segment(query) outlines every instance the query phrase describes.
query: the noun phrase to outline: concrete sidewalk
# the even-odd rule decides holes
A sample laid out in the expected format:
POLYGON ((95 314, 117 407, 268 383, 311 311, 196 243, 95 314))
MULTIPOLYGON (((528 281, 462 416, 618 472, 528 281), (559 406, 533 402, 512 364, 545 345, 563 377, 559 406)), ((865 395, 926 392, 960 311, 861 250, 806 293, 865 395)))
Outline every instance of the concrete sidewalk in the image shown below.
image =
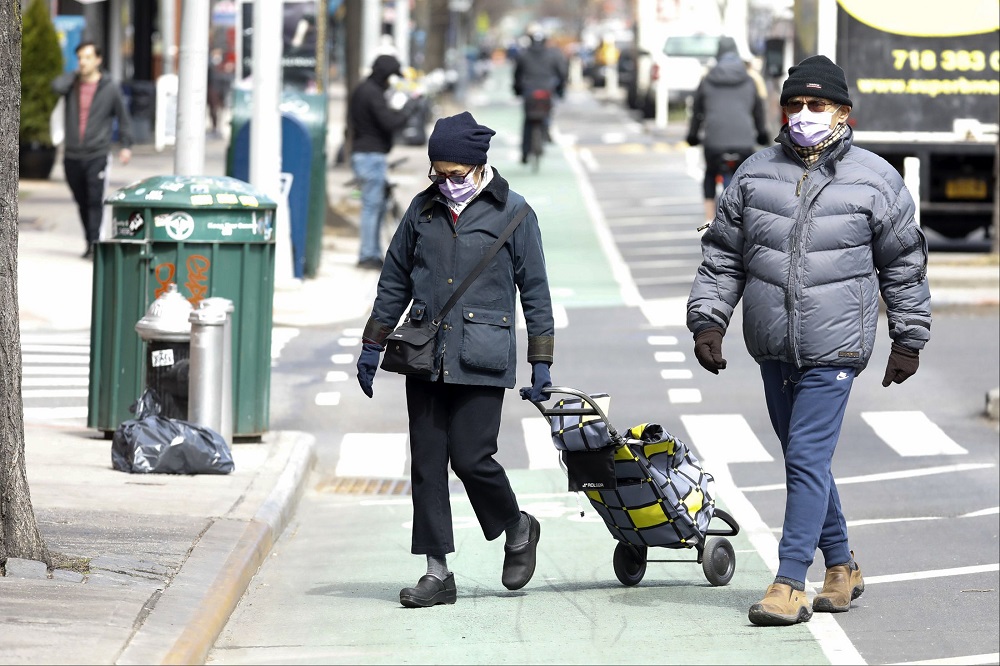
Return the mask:
MULTIPOLYGON (((50 579, 42 563, 9 559, 6 578, 0 578, 0 652, 3 663, 201 663, 248 584, 287 522, 315 460, 312 435, 298 432, 269 432, 260 443, 232 445, 235 471, 228 475, 167 476, 123 474, 110 466, 110 442, 96 431, 56 425, 25 424, 26 463, 33 504, 43 536, 58 568, 50 579)), ((83 233, 59 164, 48 181, 22 181, 19 210, 18 285, 22 335, 89 330, 91 323, 92 262, 82 259, 83 233)), ((311 311, 304 307, 335 280, 361 296, 374 277, 360 274, 349 261, 350 238, 330 247, 322 279, 287 288, 275 295, 275 325, 306 325, 311 311)), ((111 190, 149 176, 173 172, 173 154, 138 145, 131 164, 112 166, 111 190)), ((225 142, 212 140, 206 150, 206 174, 223 175, 225 142)), ((312 308, 326 317, 354 316, 360 300, 343 308, 312 308)))

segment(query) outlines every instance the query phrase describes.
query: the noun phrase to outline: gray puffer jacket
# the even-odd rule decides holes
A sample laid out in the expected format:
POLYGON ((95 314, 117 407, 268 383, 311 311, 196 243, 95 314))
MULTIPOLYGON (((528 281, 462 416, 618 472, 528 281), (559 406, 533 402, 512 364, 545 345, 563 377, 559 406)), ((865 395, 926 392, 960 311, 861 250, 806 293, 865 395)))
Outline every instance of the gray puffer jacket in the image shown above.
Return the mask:
POLYGON ((687 307, 687 325, 693 333, 712 326, 727 329, 737 303, 743 298, 743 331, 748 350, 756 361, 776 360, 794 363, 797 367, 826 366, 866 367, 873 349, 879 312, 879 292, 886 304, 890 337, 898 343, 919 351, 929 339, 931 322, 926 239, 914 219, 914 203, 897 171, 878 155, 853 146, 850 128, 839 142, 826 149, 814 166, 808 167, 794 150, 785 125, 778 137, 780 144, 757 153, 742 164, 722 198, 717 216, 702 238, 703 261, 694 280, 687 307))
MULTIPOLYGON (((518 292, 527 330, 527 362, 553 362, 554 322, 539 225, 535 213, 531 210, 450 312, 444 318, 435 338, 435 371, 429 379, 449 383, 514 388, 516 378, 516 303, 518 292)), ((408 307, 407 317, 416 322, 429 323, 526 203, 523 197, 510 189, 506 180, 494 169, 492 180, 460 213, 456 225, 442 195, 435 184, 413 198, 388 248, 371 315, 362 337, 382 345, 408 307)))

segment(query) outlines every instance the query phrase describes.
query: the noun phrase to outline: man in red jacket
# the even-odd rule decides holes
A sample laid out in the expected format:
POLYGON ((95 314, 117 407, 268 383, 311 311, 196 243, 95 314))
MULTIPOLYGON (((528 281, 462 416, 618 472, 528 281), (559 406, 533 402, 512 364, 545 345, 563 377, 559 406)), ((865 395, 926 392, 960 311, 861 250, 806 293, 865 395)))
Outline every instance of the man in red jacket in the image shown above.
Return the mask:
POLYGON ((53 91, 65 97, 64 173, 78 207, 87 245, 83 257, 92 259, 94 243, 98 241, 102 216, 106 173, 115 119, 117 119, 120 145, 119 159, 126 165, 131 157, 132 138, 130 117, 118 87, 101 68, 102 54, 100 47, 92 42, 81 42, 77 47, 78 71, 65 73, 52 82, 53 91))

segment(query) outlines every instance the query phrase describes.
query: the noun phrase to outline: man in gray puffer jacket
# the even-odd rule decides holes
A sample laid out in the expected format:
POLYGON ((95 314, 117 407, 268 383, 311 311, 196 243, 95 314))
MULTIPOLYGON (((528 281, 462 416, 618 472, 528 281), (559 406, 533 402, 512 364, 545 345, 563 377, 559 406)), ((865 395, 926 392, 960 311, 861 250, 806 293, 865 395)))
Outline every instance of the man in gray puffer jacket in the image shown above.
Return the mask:
POLYGON ((831 466, 852 382, 870 361, 879 313, 879 292, 885 302, 892 346, 882 384, 901 383, 917 371, 919 350, 930 340, 930 320, 926 241, 914 218, 914 203, 897 171, 879 156, 852 145, 852 131, 846 123, 852 105, 844 72, 825 56, 812 56, 790 69, 779 99, 788 117, 775 145, 750 157, 737 171, 702 242, 703 259, 688 299, 687 322, 695 337, 695 354, 700 364, 714 374, 727 366, 720 347, 737 303, 743 299, 743 333, 749 352, 760 365, 767 408, 784 455, 787 493, 777 576, 761 601, 751 606, 748 618, 757 625, 787 625, 810 620, 813 611, 845 612, 865 588, 850 545, 831 466), (803 583, 818 546, 827 567, 823 589, 809 605, 803 583))

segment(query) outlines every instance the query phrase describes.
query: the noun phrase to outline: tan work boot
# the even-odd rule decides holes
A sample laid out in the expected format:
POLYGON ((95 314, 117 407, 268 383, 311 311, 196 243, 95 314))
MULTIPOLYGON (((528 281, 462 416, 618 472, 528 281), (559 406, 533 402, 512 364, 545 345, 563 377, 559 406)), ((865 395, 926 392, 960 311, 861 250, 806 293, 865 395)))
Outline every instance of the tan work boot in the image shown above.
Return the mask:
POLYGON ((851 601, 861 596, 865 587, 860 567, 851 571, 849 563, 827 568, 822 592, 815 597, 813 603, 813 610, 817 612, 845 612, 850 609, 851 601))
POLYGON ((750 607, 748 615, 750 621, 754 624, 760 626, 778 626, 791 625, 809 620, 814 612, 810 608, 806 592, 795 590, 788 584, 774 583, 769 586, 763 599, 750 607))

